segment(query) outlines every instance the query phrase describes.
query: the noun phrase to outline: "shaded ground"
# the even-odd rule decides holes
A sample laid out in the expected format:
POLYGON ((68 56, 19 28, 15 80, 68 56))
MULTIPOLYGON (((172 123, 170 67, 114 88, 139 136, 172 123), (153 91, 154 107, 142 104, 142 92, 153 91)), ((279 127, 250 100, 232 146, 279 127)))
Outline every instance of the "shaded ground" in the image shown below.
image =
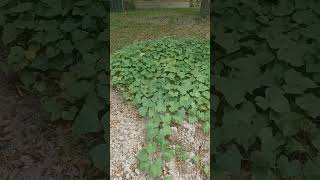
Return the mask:
MULTIPOLYGON (((80 140, 71 136, 71 129, 70 125, 62 124, 54 124, 49 122, 46 114, 41 109, 37 98, 25 92, 17 91, 16 86, 8 82, 3 73, 0 73, 0 180, 36 180, 41 179, 63 180, 84 179, 88 180, 93 179, 105 179, 103 174, 92 165, 87 154, 88 150, 80 140)), ((0 50, 0 67, 4 60, 4 53, 0 50)))
MULTIPOLYGON (((187 37, 191 37, 203 39, 209 39, 210 29, 208 20, 199 18, 199 8, 189 8, 187 9, 142 10, 120 13, 111 13, 111 51, 114 52, 135 41, 159 38, 164 36, 187 37)), ((136 158, 137 153, 143 146, 145 142, 145 119, 138 117, 137 109, 129 102, 125 101, 119 92, 112 87, 110 97, 111 140, 111 179, 117 180, 130 179, 135 179, 139 180, 150 179, 146 174, 140 172, 137 167, 138 166, 136 158)), ((182 127, 172 127, 175 133, 172 137, 171 141, 181 144, 189 151, 193 152, 186 162, 180 161, 173 161, 167 162, 163 170, 165 175, 172 175, 174 180, 194 180, 207 179, 201 171, 201 167, 204 163, 209 162, 209 137, 203 134, 199 124, 194 125, 184 122, 182 127), (196 155, 202 157, 201 163, 197 165, 191 163, 191 158, 196 155)))

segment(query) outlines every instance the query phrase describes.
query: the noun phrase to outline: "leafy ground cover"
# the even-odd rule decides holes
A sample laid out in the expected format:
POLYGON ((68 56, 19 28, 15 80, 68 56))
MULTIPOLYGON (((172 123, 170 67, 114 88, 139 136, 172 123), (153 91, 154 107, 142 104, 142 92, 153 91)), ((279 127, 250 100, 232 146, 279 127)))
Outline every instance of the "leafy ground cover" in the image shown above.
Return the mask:
MULTIPOLYGON (((199 13, 199 8, 189 8, 187 9, 169 9, 151 10, 131 11, 123 13, 111 13, 111 52, 113 53, 137 41, 152 39, 158 39, 164 36, 171 36, 180 38, 187 37, 191 37, 199 39, 209 39, 209 25, 208 20, 200 18, 199 13)), ((155 165, 152 169, 156 169, 160 166, 155 165)), ((170 157, 171 152, 168 148, 167 151, 170 157)), ((184 153, 184 158, 188 158, 186 153, 184 153)), ((179 52, 173 52, 172 55, 176 53, 179 54, 179 52)), ((139 110, 142 112, 143 108, 139 110)), ((152 142, 150 147, 153 146, 152 142)), ((208 170, 207 166, 205 170, 208 170)), ((165 47, 159 47, 162 48, 167 48, 165 47)))
POLYGON ((135 43, 115 53, 111 58, 112 80, 113 84, 120 90, 127 99, 133 101, 139 108, 139 114, 149 120, 146 125, 147 131, 147 137, 148 145, 137 154, 140 161, 140 169, 147 172, 154 177, 160 176, 162 167, 163 161, 179 158, 183 160, 188 155, 181 146, 176 145, 174 149, 172 145, 168 140, 168 135, 171 135, 171 126, 182 123, 185 118, 191 123, 200 122, 203 124, 203 130, 208 134, 210 126, 209 118, 209 86, 210 78, 209 74, 210 68, 209 60, 210 54, 208 42, 188 39, 180 39, 164 38, 157 40, 151 40, 141 43, 135 43))
POLYGON ((91 145, 90 155, 96 166, 104 172, 107 168, 107 153, 108 149, 106 144, 107 139, 107 103, 108 55, 107 50, 108 12, 109 8, 107 3, 97 0, 56 1, 48 0, 34 1, 26 0, 12 1, 6 0, 0 2, 0 23, 1 41, 8 53, 7 61, 1 65, 1 69, 6 73, 11 71, 15 72, 23 85, 23 89, 38 95, 44 108, 50 116, 50 120, 72 124, 72 131, 79 137, 90 134, 94 134, 96 138, 94 142, 86 142, 91 145))
POLYGON ((212 138, 214 145, 211 169, 215 179, 228 179, 232 175, 239 176, 245 174, 239 179, 256 179, 315 180, 320 178, 320 148, 319 144, 320 140, 319 122, 320 118, 319 110, 320 102, 320 62, 319 53, 320 1, 313 0, 303 1, 299 0, 291 1, 232 1, 216 0, 212 5, 214 9, 212 42, 214 43, 213 80, 212 88, 215 92, 211 97, 215 100, 213 108, 217 122, 213 128, 214 134, 212 138))

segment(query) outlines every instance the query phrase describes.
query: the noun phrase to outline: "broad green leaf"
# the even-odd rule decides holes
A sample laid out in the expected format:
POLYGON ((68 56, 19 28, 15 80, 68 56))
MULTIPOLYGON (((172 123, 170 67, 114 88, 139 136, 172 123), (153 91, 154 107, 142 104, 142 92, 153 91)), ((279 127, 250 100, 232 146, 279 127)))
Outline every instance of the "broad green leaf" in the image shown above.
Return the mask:
POLYGON ((172 160, 175 156, 175 155, 174 151, 170 148, 165 148, 163 151, 163 159, 168 161, 172 160))
POLYGON ((164 136, 172 134, 171 133, 171 127, 168 125, 163 125, 162 129, 160 129, 160 134, 161 132, 164 136))
POLYGON ((82 107, 74 122, 73 127, 74 132, 77 133, 84 134, 82 133, 94 132, 98 132, 101 130, 101 126, 100 122, 98 118, 98 112, 99 108, 98 99, 95 95, 88 95, 86 98, 85 103, 82 107))
POLYGON ((197 117, 195 116, 190 116, 188 119, 189 123, 194 123, 198 121, 197 117))
POLYGON ((27 2, 23 3, 20 3, 16 6, 9 10, 12 12, 16 13, 20 13, 28 11, 32 9, 33 7, 33 3, 27 2))
POLYGON ((318 107, 320 107, 320 98, 317 97, 312 94, 308 93, 309 94, 304 94, 303 96, 296 98, 296 102, 298 106, 299 106, 309 115, 314 118, 316 118, 320 116, 320 112, 318 107))
POLYGON ((16 28, 14 24, 10 23, 9 23, 5 25, 3 29, 2 36, 2 40, 4 44, 6 44, 10 43, 15 40, 16 40, 17 36, 18 38, 19 32, 16 28))
POLYGON ((144 162, 144 161, 148 161, 149 159, 148 151, 146 149, 142 149, 139 153, 137 157, 139 160, 139 161, 144 162))
POLYGON ((151 173, 149 174, 153 177, 156 177, 161 175, 162 164, 162 160, 160 159, 156 159, 156 161, 152 164, 151 164, 149 172, 151 173))
POLYGON ((0 13, 0 26, 3 26, 5 24, 6 18, 3 14, 0 13))
POLYGON ((149 171, 150 167, 150 163, 147 161, 143 161, 145 162, 140 162, 139 167, 140 170, 145 171, 149 171))
POLYGON ((294 3, 293 5, 292 1, 278 1, 277 3, 272 6, 272 10, 271 11, 274 15, 278 16, 282 16, 289 15, 294 9, 294 3))
POLYGON ((256 98, 256 101, 259 106, 263 109, 266 110, 267 108, 271 108, 277 112, 289 112, 290 108, 289 107, 289 103, 285 96, 283 96, 283 91, 277 87, 271 87, 266 90, 266 96, 265 98, 259 97, 256 98))
POLYGON ((102 171, 106 171, 109 163, 107 156, 107 150, 108 152, 107 144, 100 144, 91 149, 89 153, 93 161, 95 167, 96 167, 102 171))
POLYGON ((291 41, 287 43, 285 43, 287 44, 278 51, 277 56, 279 59, 284 61, 287 62, 293 66, 294 66, 298 67, 303 65, 303 57, 306 53, 306 45, 301 45, 300 43, 296 43, 291 41))
POLYGON ((254 168, 253 171, 252 176, 252 180, 280 180, 281 178, 276 175, 268 168, 254 168))
POLYGON ((233 106, 234 106, 244 101, 245 90, 243 88, 241 84, 242 82, 239 81, 235 79, 231 79, 222 77, 217 77, 212 81, 214 81, 216 85, 216 89, 224 94, 228 102, 229 103, 233 106), (237 91, 234 91, 234 89, 237 89, 237 91))
POLYGON ((315 180, 320 178, 319 167, 320 169, 319 157, 317 157, 313 160, 309 160, 305 165, 303 168, 303 173, 306 179, 315 180))
POLYGON ((218 167, 235 175, 239 175, 240 174, 241 160, 242 158, 240 153, 236 146, 232 146, 227 149, 227 152, 216 155, 216 162, 218 167))
POLYGON ((169 124, 170 126, 171 118, 170 114, 167 113, 164 115, 159 116, 161 117, 161 121, 166 124, 169 124))
POLYGON ((289 112, 287 113, 278 113, 280 114, 272 113, 271 115, 271 119, 274 120, 274 121, 280 130, 286 137, 294 135, 298 133, 303 128, 303 124, 305 124, 305 121, 306 117, 305 117, 301 114, 300 114, 293 112, 289 112))
POLYGON ((277 160, 278 168, 280 171, 283 177, 298 177, 302 175, 301 168, 302 168, 301 164, 297 161, 293 161, 289 162, 287 157, 283 156, 282 156, 277 160))
POLYGON ((58 103, 56 99, 54 98, 43 98, 42 101, 42 105, 45 111, 49 113, 50 115, 50 120, 53 121, 58 120, 61 116, 61 109, 63 108, 62 104, 58 103))
POLYGON ((73 31, 71 35, 72 35, 72 37, 73 41, 77 41, 85 39, 89 34, 88 32, 81 30, 76 29, 76 30, 73 31))
POLYGON ((138 110, 140 115, 144 117, 145 116, 147 115, 148 108, 143 106, 144 107, 140 107, 139 110, 138 110))
POLYGON ((155 152, 156 152, 157 145, 154 143, 148 143, 147 147, 146 148, 147 152, 150 154, 154 153, 155 152))
POLYGON ((284 90, 288 93, 298 94, 302 93, 306 90, 310 88, 314 88, 318 87, 313 81, 308 78, 303 76, 302 74, 297 72, 293 70, 290 70, 285 73, 284 77, 287 84, 285 85, 284 86, 284 90))
POLYGON ((66 111, 62 111, 61 114, 61 118, 65 120, 74 120, 74 118, 78 110, 78 108, 74 106, 73 106, 69 109, 71 110, 66 111))

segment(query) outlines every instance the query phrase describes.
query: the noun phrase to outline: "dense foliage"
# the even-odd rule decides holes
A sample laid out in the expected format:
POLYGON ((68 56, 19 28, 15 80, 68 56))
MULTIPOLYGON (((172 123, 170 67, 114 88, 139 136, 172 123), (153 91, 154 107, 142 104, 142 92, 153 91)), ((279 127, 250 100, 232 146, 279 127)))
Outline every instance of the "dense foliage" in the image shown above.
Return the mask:
POLYGON ((209 61, 209 43, 197 40, 187 39, 180 39, 164 38, 134 44, 123 49, 115 53, 111 58, 111 64, 112 82, 124 95, 129 100, 133 101, 139 109, 139 114, 148 120, 146 125, 147 133, 147 145, 139 152, 138 157, 140 164, 140 169, 146 171, 153 177, 159 177, 162 173, 162 166, 164 161, 173 159, 177 157, 184 160, 188 157, 188 153, 181 146, 176 145, 174 149, 168 138, 172 133, 171 126, 180 125, 185 119, 191 123, 199 122, 203 124, 203 129, 207 134, 210 128, 209 117, 209 71, 210 66, 209 61))
POLYGON ((320 179, 320 133, 319 129, 320 121, 320 58, 319 54, 320 46, 320 0, 278 0, 264 1, 234 0, 217 0, 212 3, 213 13, 213 48, 212 87, 215 93, 210 96, 213 100, 214 122, 212 141, 214 145, 212 163, 213 178, 217 180, 223 179, 230 179, 229 175, 239 175, 242 171, 250 173, 253 180, 269 180, 274 179, 297 180, 315 180, 320 179))
MULTIPOLYGON (((31 0, 2 0, 0 3, 0 29, 2 42, 8 49, 9 53, 7 66, 1 68, 7 71, 12 70, 18 73, 21 81, 25 86, 25 88, 40 96, 44 107, 49 112, 51 121, 62 119, 72 121, 74 133, 81 134, 96 132, 100 132, 107 129, 107 119, 108 61, 108 50, 107 44, 108 38, 107 25, 109 8, 106 2, 99 0, 39 0, 35 1, 31 0)), ((97 167, 102 170, 106 170, 108 162, 107 157, 108 150, 106 145, 101 135, 101 140, 96 142, 97 146, 93 147, 90 153, 97 167)))

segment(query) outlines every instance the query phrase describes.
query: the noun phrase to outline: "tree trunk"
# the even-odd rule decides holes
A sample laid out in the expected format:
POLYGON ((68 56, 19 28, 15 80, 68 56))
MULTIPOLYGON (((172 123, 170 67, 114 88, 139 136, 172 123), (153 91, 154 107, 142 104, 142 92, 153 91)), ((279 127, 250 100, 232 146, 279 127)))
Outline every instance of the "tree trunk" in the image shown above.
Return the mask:
POLYGON ((200 13, 202 17, 206 17, 210 15, 210 0, 202 0, 201 2, 200 13))

